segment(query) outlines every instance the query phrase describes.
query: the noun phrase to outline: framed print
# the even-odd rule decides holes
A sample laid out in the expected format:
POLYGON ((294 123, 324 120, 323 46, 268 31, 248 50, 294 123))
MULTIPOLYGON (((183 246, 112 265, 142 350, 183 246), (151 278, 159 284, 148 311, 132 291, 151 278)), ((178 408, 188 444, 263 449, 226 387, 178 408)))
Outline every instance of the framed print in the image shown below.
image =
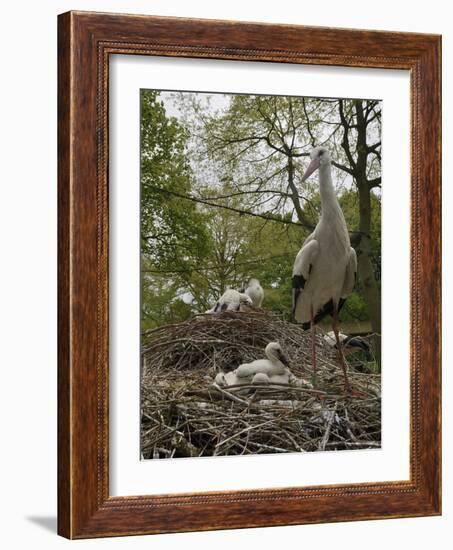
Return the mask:
POLYGON ((440 429, 440 154, 440 37, 431 35, 77 12, 59 15, 59 467, 59 534, 77 538, 433 515, 441 514, 440 429), (421 337, 422 323, 430 327, 430 340, 421 337))

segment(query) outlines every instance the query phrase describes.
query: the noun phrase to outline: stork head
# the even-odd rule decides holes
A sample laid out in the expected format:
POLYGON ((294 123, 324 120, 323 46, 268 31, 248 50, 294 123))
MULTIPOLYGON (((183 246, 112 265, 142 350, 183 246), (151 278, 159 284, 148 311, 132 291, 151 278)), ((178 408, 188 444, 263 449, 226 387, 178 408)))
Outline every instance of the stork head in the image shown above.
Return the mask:
POLYGON ((310 154, 311 161, 302 178, 302 181, 304 181, 314 172, 322 166, 330 165, 331 160, 330 155, 328 149, 322 146, 313 149, 310 154))
POLYGON ((216 384, 221 387, 223 387, 227 386, 227 383, 225 375, 223 372, 219 372, 216 376, 214 382, 216 384))
POLYGON ((242 282, 240 289, 240 293, 244 293, 246 290, 250 285, 250 283, 251 279, 243 279, 242 282))
POLYGON ((289 367, 289 361, 283 352, 281 347, 278 342, 271 342, 266 346, 265 351, 266 356, 272 361, 278 361, 287 367, 289 367))
POLYGON ((240 304, 247 305, 253 305, 253 303, 250 297, 247 295, 243 293, 239 293, 239 298, 240 304))

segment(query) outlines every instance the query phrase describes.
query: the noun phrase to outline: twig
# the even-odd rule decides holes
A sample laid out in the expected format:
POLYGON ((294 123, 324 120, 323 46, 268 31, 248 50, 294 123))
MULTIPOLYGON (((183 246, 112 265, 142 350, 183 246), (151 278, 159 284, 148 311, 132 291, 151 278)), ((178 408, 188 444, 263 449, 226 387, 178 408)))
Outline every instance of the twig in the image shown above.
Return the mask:
POLYGON ((334 410, 330 412, 330 416, 326 429, 325 433, 319 446, 319 450, 324 451, 329 438, 332 425, 334 421, 337 408, 337 402, 335 402, 334 410))

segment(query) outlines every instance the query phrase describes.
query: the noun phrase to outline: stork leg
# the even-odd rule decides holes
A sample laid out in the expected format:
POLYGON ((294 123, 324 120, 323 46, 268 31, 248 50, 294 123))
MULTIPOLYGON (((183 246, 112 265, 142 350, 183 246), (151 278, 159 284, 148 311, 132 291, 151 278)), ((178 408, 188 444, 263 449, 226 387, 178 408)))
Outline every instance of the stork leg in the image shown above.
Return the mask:
POLYGON ((343 347, 340 340, 339 335, 338 310, 336 306, 332 315, 333 321, 332 325, 335 336, 336 341, 336 345, 338 352, 341 365, 343 370, 344 376, 344 392, 350 394, 351 392, 351 388, 348 377, 347 372, 347 367, 343 351, 343 347))
POLYGON ((317 380, 317 371, 316 348, 315 342, 316 336, 316 326, 314 322, 314 315, 313 306, 311 306, 311 315, 310 319, 311 335, 311 348, 312 356, 313 378, 313 386, 316 386, 317 380))

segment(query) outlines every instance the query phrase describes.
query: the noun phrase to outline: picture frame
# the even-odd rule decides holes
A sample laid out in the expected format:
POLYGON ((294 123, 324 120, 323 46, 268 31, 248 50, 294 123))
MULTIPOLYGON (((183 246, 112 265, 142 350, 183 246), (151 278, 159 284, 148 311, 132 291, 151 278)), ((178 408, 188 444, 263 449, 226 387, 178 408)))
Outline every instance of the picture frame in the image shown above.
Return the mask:
POLYGON ((69 12, 58 16, 58 268, 58 534, 72 539, 111 536, 301 524, 372 519, 437 515, 441 514, 441 216, 441 38, 436 35, 312 27, 83 12, 69 12), (282 63, 407 70, 410 74, 411 115, 410 388, 410 480, 300 487, 126 496, 109 495, 109 178, 109 57, 113 55, 135 55, 282 63), (429 338, 423 337, 423 327, 429 327, 429 338))

